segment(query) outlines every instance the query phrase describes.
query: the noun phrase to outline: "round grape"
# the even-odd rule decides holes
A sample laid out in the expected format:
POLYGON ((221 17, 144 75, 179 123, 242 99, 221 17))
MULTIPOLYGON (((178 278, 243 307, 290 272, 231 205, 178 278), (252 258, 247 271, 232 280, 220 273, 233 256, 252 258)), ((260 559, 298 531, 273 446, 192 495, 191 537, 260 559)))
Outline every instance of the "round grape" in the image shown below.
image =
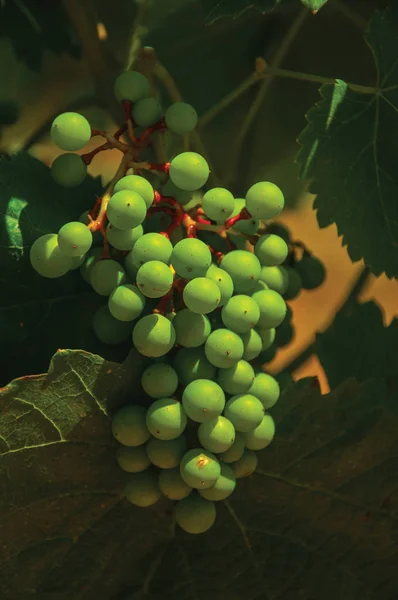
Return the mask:
POLYGON ((150 470, 147 470, 143 472, 130 475, 129 479, 125 485, 125 496, 131 503, 140 507, 148 507, 156 503, 160 499, 161 495, 160 489, 158 483, 158 479, 155 473, 150 470))
POLYGON ((178 525, 186 532, 192 534, 200 534, 205 532, 211 528, 215 521, 216 517, 216 509, 214 503, 203 498, 198 495, 193 494, 177 502, 175 509, 175 518, 178 525))
POLYGON ((195 152, 184 152, 177 155, 170 163, 169 174, 171 180, 176 186, 183 190, 190 191, 194 191, 199 189, 207 182, 210 172, 209 167, 205 159, 199 154, 195 152))
POLYGON ((261 422, 257 427, 250 431, 243 434, 246 448, 250 450, 257 451, 261 450, 265 448, 270 444, 274 437, 275 433, 275 424, 273 419, 270 415, 266 414, 263 418, 261 422))
POLYGON ((117 451, 117 461, 121 469, 127 472, 134 473, 142 472, 149 467, 151 463, 145 450, 145 446, 132 447, 120 446, 117 451))
POLYGON ((110 223, 109 223, 106 230, 107 240, 111 246, 118 250, 123 251, 130 251, 134 246, 137 241, 143 234, 143 229, 142 224, 134 228, 125 230, 121 230, 115 227, 110 223))
POLYGON ((178 375, 180 382, 184 385, 188 385, 189 383, 198 379, 214 379, 216 371, 216 367, 207 360, 203 347, 198 347, 196 348, 181 348, 176 354, 173 360, 173 365, 178 375))
POLYGON ((219 416, 211 420, 201 423, 198 429, 198 437, 201 444, 208 451, 215 453, 222 453, 229 449, 233 444, 235 437, 235 429, 231 422, 226 418, 222 416, 219 416))
POLYGON ((209 219, 216 221, 224 221, 232 215, 235 205, 235 201, 233 195, 226 189, 221 187, 217 187, 209 190, 205 193, 202 199, 202 208, 209 219))
POLYGON ((91 285, 95 291, 97 293, 104 296, 109 296, 114 289, 125 282, 126 275, 122 266, 117 262, 111 259, 104 259, 106 260, 101 260, 95 263, 91 269, 90 274, 90 281, 91 285))
POLYGON ((240 334, 246 333, 256 325, 260 317, 260 310, 258 304, 249 296, 239 294, 232 297, 224 306, 221 313, 223 322, 226 328, 240 334))
POLYGON ((207 358, 210 363, 219 368, 228 368, 233 366, 242 358, 244 349, 242 340, 237 334, 227 329, 219 329, 212 332, 206 341, 205 346, 205 353, 207 358))
POLYGON ((172 132, 179 135, 184 135, 194 130, 198 121, 198 116, 194 107, 184 102, 175 102, 168 107, 165 114, 165 123, 168 129, 172 132))
POLYGON ((220 290, 220 301, 218 305, 220 307, 224 306, 228 300, 232 297, 234 291, 232 278, 225 270, 220 268, 213 264, 211 264, 207 271, 205 277, 215 282, 218 286, 220 290))
POLYGON ((148 80, 142 73, 135 71, 125 71, 118 76, 114 85, 114 93, 118 101, 126 100, 134 103, 141 99, 150 95, 150 85, 148 80))
POLYGON ((286 292, 289 284, 289 278, 287 269, 283 266, 276 266, 274 267, 262 267, 260 275, 260 280, 264 282, 270 289, 275 291, 282 295, 286 292))
POLYGON ((270 182, 258 182, 250 187, 246 195, 246 208, 253 217, 266 220, 275 218, 281 213, 284 207, 284 197, 282 192, 278 186, 270 182))
POLYGON ((147 209, 144 200, 138 193, 131 190, 122 190, 112 195, 107 206, 107 217, 110 223, 117 228, 123 230, 131 229, 139 226, 145 219, 147 209))
POLYGON ((165 363, 156 363, 147 367, 143 372, 141 380, 142 386, 146 394, 151 397, 158 399, 172 396, 178 388, 178 377, 176 371, 169 365, 165 363))
POLYGON ((252 297, 258 305, 260 310, 260 318, 258 322, 259 327, 264 328, 274 328, 281 324, 286 314, 286 304, 282 296, 273 290, 265 290, 263 291, 255 292, 252 297))
POLYGON ((90 283, 91 271, 94 265, 100 260, 103 250, 102 248, 92 248, 87 254, 83 263, 80 269, 80 273, 83 279, 86 283, 90 283))
POLYGON ((66 153, 58 156, 53 162, 51 168, 51 173, 55 182, 64 187, 70 188, 78 186, 83 182, 87 175, 87 166, 81 157, 73 153, 66 153))
POLYGON ((67 256, 74 257, 81 256, 87 252, 91 248, 92 242, 92 234, 88 227, 79 221, 66 223, 59 231, 57 240, 59 249, 67 256))
POLYGON ((244 360, 240 360, 234 366, 227 369, 220 369, 217 379, 218 383, 227 394, 236 395, 248 392, 255 379, 255 374, 253 368, 250 363, 244 360))
POLYGON ((274 327, 269 329, 265 328, 257 328, 257 331, 261 338, 262 342, 262 351, 266 351, 267 350, 271 347, 275 340, 276 335, 276 331, 274 327))
POLYGON ((223 391, 217 383, 208 379, 196 379, 188 384, 183 391, 182 402, 186 414, 194 421, 201 423, 208 421, 220 416, 225 406, 225 396, 223 391))
POLYGON ((115 318, 110 312, 107 303, 98 309, 94 314, 92 324, 93 331, 98 339, 103 343, 111 345, 118 345, 128 339, 131 335, 132 327, 131 322, 124 322, 115 318))
POLYGON ((242 358, 249 362, 253 360, 258 357, 262 350, 262 340, 259 332, 254 329, 252 329, 248 332, 240 335, 244 346, 244 352, 242 358))
POLYGON ((168 353, 175 344, 175 331, 171 322, 165 317, 159 314, 151 314, 140 319, 133 329, 133 344, 142 355, 149 357, 159 357, 168 353))
POLYGON ((148 98, 144 98, 138 101, 133 107, 132 116, 135 122, 138 126, 146 128, 152 126, 160 120, 163 114, 163 110, 159 102, 154 98, 150 97, 148 98))
POLYGON ((113 435, 118 442, 125 446, 139 446, 145 443, 150 437, 150 433, 146 424, 147 412, 144 407, 137 405, 128 405, 118 409, 112 419, 112 431, 113 435))
MULTIPOLYGON (((260 220, 253 218, 247 219, 242 219, 237 222, 233 227, 234 230, 239 231, 247 235, 252 235, 256 234, 260 226, 260 220)), ((246 203, 244 199, 240 198, 236 198, 233 212, 230 217, 236 217, 246 207, 246 203)))
POLYGON ((288 247, 285 241, 280 237, 274 234, 261 235, 254 247, 254 251, 261 264, 265 266, 279 266, 286 260, 288 253, 288 247))
POLYGON ((197 489, 205 489, 211 487, 219 477, 221 472, 220 464, 216 457, 211 453, 201 448, 196 448, 188 451, 183 457, 180 464, 180 472, 183 479, 190 487, 197 489))
POLYGON ((312 290, 321 286, 326 278, 326 271, 324 266, 320 260, 308 253, 304 253, 303 257, 298 261, 294 265, 297 272, 300 276, 303 288, 307 290, 312 290))
POLYGON ((146 297, 153 298, 160 298, 168 293, 172 287, 174 278, 170 267, 164 263, 160 261, 153 260, 145 263, 139 269, 137 273, 136 280, 137 285, 140 290, 146 297))
POLYGON ((137 318, 142 312, 145 306, 145 298, 135 285, 125 284, 119 286, 113 290, 108 299, 108 308, 113 317, 121 321, 131 321, 137 318))
POLYGON ((121 178, 115 185, 114 189, 114 193, 125 190, 129 190, 134 192, 138 194, 143 198, 146 205, 147 209, 152 205, 154 198, 154 191, 153 187, 149 181, 145 178, 141 176, 133 174, 134 175, 127 175, 121 178))
POLYGON ((262 404, 256 397, 249 394, 241 394, 231 397, 226 404, 224 412, 225 417, 231 421, 237 431, 244 433, 258 426, 261 422, 264 415, 264 409, 262 404))
POLYGON ((202 315, 210 313, 218 306, 220 299, 220 290, 216 283, 204 277, 198 277, 188 282, 183 291, 183 300, 188 309, 195 313, 202 315))
POLYGON ((188 279, 193 279, 199 277, 204 277, 211 264, 212 260, 210 251, 207 245, 203 242, 194 238, 186 238, 176 243, 173 249, 170 260, 173 267, 179 276, 188 279))
POLYGON ((289 231, 287 227, 281 223, 273 222, 267 225, 267 232, 271 234, 271 233, 277 235, 283 239, 286 243, 288 246, 291 242, 291 236, 289 231))
POLYGON ((220 455, 220 459, 226 463, 230 463, 238 461, 244 453, 245 447, 244 441, 243 434, 235 431, 235 439, 231 447, 225 452, 220 455))
POLYGON ((253 254, 244 250, 233 250, 224 256, 221 262, 220 267, 230 274, 233 281, 235 292, 240 293, 244 293, 251 290, 254 286, 255 282, 259 279, 261 272, 261 265, 257 257, 253 254))
POLYGON ((185 483, 181 476, 179 466, 178 468, 162 470, 159 475, 159 487, 164 496, 172 500, 180 500, 187 497, 192 492, 192 488, 185 483))
POLYGON ((239 460, 233 463, 232 467, 236 478, 248 477, 254 473, 257 467, 258 463, 258 459, 256 454, 253 451, 246 449, 243 454, 239 460))
POLYGON ((173 398, 163 398, 154 401, 148 409, 146 422, 149 430, 152 435, 160 440, 172 440, 181 435, 185 428, 187 423, 187 417, 181 403, 173 398))
POLYGON ((62 253, 58 245, 58 236, 55 234, 46 234, 35 240, 31 247, 29 256, 31 265, 36 272, 40 275, 47 278, 55 278, 63 276, 68 272, 72 265, 72 258, 62 253))
POLYGON ((274 406, 280 397, 280 387, 277 380, 269 374, 262 372, 256 373, 255 379, 248 393, 259 399, 265 409, 268 410, 274 406))
POLYGON ((150 439, 146 445, 146 452, 151 462, 156 466, 163 469, 169 469, 177 467, 187 450, 187 441, 185 437, 181 435, 171 440, 166 440, 158 439, 154 437, 150 439))
POLYGON ((221 463, 221 472, 220 476, 216 481, 214 485, 210 489, 199 490, 199 494, 204 498, 211 501, 219 501, 224 500, 231 495, 234 490, 236 486, 236 480, 233 469, 227 464, 221 463))
POLYGON ((74 151, 82 149, 87 144, 91 137, 91 126, 84 116, 75 112, 65 112, 56 117, 53 122, 51 128, 51 137, 53 142, 61 149, 67 151, 74 151))
POLYGON ((182 190, 175 185, 169 177, 166 183, 162 186, 161 191, 162 195, 171 197, 175 198, 180 205, 183 206, 187 204, 192 200, 193 196, 193 192, 191 191, 182 190))
POLYGON ((147 233, 141 237, 136 243, 132 251, 126 256, 126 266, 131 263, 134 267, 138 268, 147 262, 154 260, 169 264, 173 249, 173 247, 169 239, 158 233, 147 233))
POLYGON ((185 347, 198 347, 205 343, 211 331, 211 325, 209 320, 205 315, 195 313, 188 309, 183 309, 178 311, 173 320, 173 324, 176 334, 176 343, 185 347))

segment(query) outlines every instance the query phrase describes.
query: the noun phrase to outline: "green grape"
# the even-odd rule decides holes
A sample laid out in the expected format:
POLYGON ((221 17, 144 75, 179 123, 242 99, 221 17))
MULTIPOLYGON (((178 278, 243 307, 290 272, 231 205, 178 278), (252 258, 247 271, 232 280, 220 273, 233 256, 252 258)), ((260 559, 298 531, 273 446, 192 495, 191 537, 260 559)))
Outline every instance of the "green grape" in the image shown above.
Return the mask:
POLYGON ((137 272, 136 281, 138 287, 145 296, 151 298, 160 298, 167 294, 172 287, 174 278, 170 267, 161 261, 153 260, 142 265, 137 272))
POLYGON ((254 247, 254 251, 260 262, 264 266, 279 266, 284 262, 288 254, 288 247, 285 241, 280 237, 274 234, 261 235, 254 247))
POLYGON ((164 496, 165 496, 171 500, 180 500, 187 497, 192 492, 192 488, 185 483, 181 476, 179 467, 172 469, 166 469, 161 471, 159 475, 159 487, 164 496))
POLYGON ((142 312, 145 306, 145 298, 135 285, 125 284, 115 288, 110 295, 108 301, 108 308, 113 317, 121 321, 131 321, 137 318, 142 312))
POLYGON ((219 416, 211 420, 207 421, 201 423, 198 429, 198 437, 201 444, 208 451, 215 453, 221 453, 227 451, 233 444, 235 437, 235 429, 231 422, 226 418, 222 416, 219 416))
POLYGON ((104 296, 109 296, 114 289, 125 282, 126 276, 123 268, 117 261, 110 259, 103 259, 105 260, 100 260, 94 264, 90 270, 90 281, 91 285, 95 291, 97 293, 104 296))
POLYGON ((242 358, 244 349, 242 340, 237 334, 227 329, 219 329, 212 332, 206 341, 204 348, 207 359, 210 363, 219 368, 228 368, 233 366, 242 358))
POLYGON ((112 419, 112 431, 113 435, 118 442, 125 446, 140 446, 146 442, 150 437, 150 433, 146 424, 147 412, 145 408, 141 406, 132 404, 123 407, 117 410, 112 419))
POLYGON ((134 447, 120 446, 117 451, 117 461, 122 470, 132 473, 136 473, 141 472, 148 468, 151 463, 145 450, 145 447, 141 445, 142 446, 134 447))
POLYGON ((280 387, 276 379, 264 372, 258 372, 255 377, 255 379, 248 393, 259 399, 265 409, 268 410, 274 406, 280 397, 280 387))
POLYGON ((162 398, 154 401, 151 405, 148 410, 146 422, 149 430, 152 435, 160 440, 172 440, 181 435, 187 424, 187 416, 180 402, 173 398, 162 398))
POLYGON ((55 278, 63 276, 68 272, 72 265, 71 257, 67 256, 59 250, 58 241, 58 236, 55 234, 45 234, 35 240, 30 249, 30 262, 34 270, 40 275, 47 278, 55 278))
POLYGON ((66 153, 58 156, 53 162, 51 168, 51 174, 55 182, 64 187, 75 187, 81 184, 87 176, 87 166, 81 157, 73 153, 66 153))
POLYGON ((138 239, 133 249, 126 257, 126 269, 130 264, 138 269, 147 262, 152 261, 160 261, 166 264, 169 264, 173 249, 173 247, 169 239, 158 233, 147 233, 138 239))
POLYGON ((256 454, 252 450, 246 449, 243 454, 239 460, 233 463, 232 467, 236 478, 248 477, 254 473, 257 467, 258 463, 258 459, 256 454))
POLYGON ((236 480, 233 469, 227 464, 221 463, 221 472, 220 476, 216 481, 214 485, 210 489, 199 490, 199 494, 204 498, 211 501, 219 501, 224 500, 232 494, 235 489, 236 485, 236 480))
POLYGON ((165 363, 155 363, 147 367, 143 372, 141 380, 142 387, 148 396, 158 399, 172 396, 176 392, 178 385, 178 377, 176 371, 169 365, 165 363))
POLYGON ((235 201, 233 195, 226 189, 221 187, 217 187, 209 190, 205 193, 202 199, 202 207, 207 217, 212 220, 217 221, 224 221, 232 215, 235 205, 235 201))
POLYGON ((223 322, 226 328, 239 334, 247 333, 256 325, 260 317, 260 310, 258 304, 249 296, 239 294, 232 297, 224 306, 221 313, 223 322))
POLYGON ((86 254, 85 254, 81 256, 71 257, 70 258, 71 263, 70 270, 75 270, 81 267, 85 261, 86 259, 86 254))
POLYGON ((91 248, 87 254, 83 263, 80 269, 80 273, 82 277, 85 282, 90 284, 91 271, 94 266, 100 259, 104 249, 97 247, 99 248, 91 248))
POLYGON ((289 231, 286 226, 280 223, 274 222, 273 222, 267 225, 267 233, 272 234, 274 234, 282 238, 288 246, 291 242, 291 236, 289 231))
POLYGON ((275 291, 282 295, 285 294, 289 284, 289 278, 287 269, 283 266, 276 266, 274 267, 262 267, 260 275, 260 281, 263 281, 270 289, 275 291))
POLYGON ((262 342, 262 347, 261 349, 263 352, 268 350, 271 347, 275 340, 276 336, 276 329, 274 328, 257 328, 257 332, 258 332, 261 338, 262 342))
POLYGON ((195 191, 202 187, 207 182, 210 172, 209 167, 203 156, 195 152, 184 152, 177 155, 170 163, 169 174, 171 180, 180 189, 188 191, 195 191))
POLYGON ((250 394, 247 393, 234 396, 227 401, 224 412, 225 417, 231 421, 237 431, 244 433, 253 429, 259 425, 264 415, 264 408, 258 398, 250 394))
POLYGON ((224 256, 220 264, 220 267, 230 274, 233 281, 235 292, 240 293, 244 293, 249 291, 254 287, 255 283, 259 278, 261 273, 261 265, 257 257, 253 254, 247 251, 241 250, 233 250, 224 256))
POLYGON ((261 422, 257 427, 250 431, 243 434, 246 448, 250 450, 257 451, 261 450, 265 448, 270 444, 274 437, 275 433, 275 424, 273 419, 270 415, 266 414, 263 418, 261 422))
POLYGON ((192 200, 193 196, 193 192, 191 191, 182 190, 175 185, 169 178, 165 184, 162 187, 161 191, 162 195, 169 197, 173 197, 181 206, 188 204, 192 200))
POLYGON ((226 463, 230 463, 238 461, 244 453, 245 447, 244 441, 243 434, 235 431, 235 439, 231 447, 225 452, 219 455, 221 460, 226 463))
POLYGON ((91 137, 91 126, 84 116, 75 112, 65 112, 56 117, 53 122, 51 128, 51 137, 53 142, 61 149, 67 151, 74 151, 82 149, 87 144, 91 137))
POLYGON ((175 331, 171 322, 165 316, 158 314, 150 314, 140 319, 133 329, 133 343, 139 352, 145 356, 154 358, 162 356, 168 353, 175 344, 175 331))
POLYGON ((268 285, 266 283, 259 279, 255 284, 253 288, 250 292, 251 296, 254 292, 258 291, 262 291, 268 289, 270 289, 268 285))
POLYGON ((250 214, 255 218, 267 220, 277 217, 282 211, 284 207, 284 197, 280 188, 271 182, 266 182, 259 182, 251 186, 246 194, 246 207, 250 214))
POLYGON ((220 299, 220 290, 216 283, 209 279, 204 277, 197 277, 197 278, 190 280, 183 290, 183 300, 188 309, 195 313, 202 315, 210 313, 218 306, 220 299))
POLYGON ((176 343, 182 346, 190 348, 198 347, 205 343, 211 331, 211 325, 209 319, 205 315, 195 313, 188 309, 183 309, 178 311, 173 320, 173 324, 176 334, 176 343))
POLYGON ((260 310, 260 317, 258 324, 260 328, 274 328, 281 324, 286 314, 286 304, 282 296, 273 290, 272 289, 256 292, 252 295, 253 301, 254 299, 259 306, 260 310))
POLYGON ((302 288, 302 282, 301 277, 297 270, 287 265, 286 269, 288 276, 288 284, 287 288, 283 294, 283 297, 287 300, 292 300, 296 298, 299 294, 302 288))
POLYGON ((133 174, 134 175, 127 175, 121 178, 115 185, 114 189, 114 193, 125 190, 129 190, 134 192, 140 195, 143 199, 146 205, 147 209, 152 205, 154 198, 154 191, 153 187, 149 181, 145 178, 141 176, 133 174))
POLYGON ((178 275, 186 279, 193 279, 199 277, 204 277, 212 262, 211 253, 207 245, 201 241, 195 238, 186 238, 176 243, 173 249, 170 260, 177 274, 178 275))
POLYGON ((148 98, 144 98, 138 101, 134 106, 132 112, 132 116, 136 125, 146 128, 152 126, 156 123, 161 119, 163 114, 163 110, 159 102, 154 98, 150 97, 148 98))
POLYGON ((209 379, 196 379, 188 384, 183 391, 182 402, 184 409, 189 418, 196 422, 202 423, 213 419, 220 416, 225 406, 225 395, 221 387, 216 383, 209 379))
POLYGON ((240 360, 233 367, 226 369, 220 369, 217 379, 218 383, 227 394, 235 395, 247 393, 255 379, 255 374, 252 366, 245 360, 240 360))
POLYGON ((143 98, 150 96, 150 85, 148 79, 142 74, 136 71, 124 71, 117 78, 114 85, 114 93, 118 101, 126 100, 134 103, 143 98))
POLYGON ((284 321, 277 327, 276 332, 275 344, 279 348, 283 347, 289 344, 293 340, 294 336, 294 328, 292 323, 288 320, 284 319, 284 321))
POLYGON ((129 480, 126 482, 124 492, 126 497, 131 503, 140 507, 148 507, 156 503, 161 498, 161 494, 156 473, 150 470, 147 470, 143 472, 130 475, 129 480))
POLYGON ((180 464, 180 473, 184 481, 193 488, 198 489, 205 489, 211 487, 219 477, 221 472, 220 464, 217 458, 211 453, 201 448, 196 448, 188 451, 183 457, 180 464))
POLYGON ((165 113, 165 123, 168 129, 173 133, 180 135, 184 135, 194 130, 198 121, 198 116, 194 107, 189 104, 182 102, 175 102, 169 106, 165 113))
POLYGON ((192 534, 200 534, 205 532, 213 526, 216 518, 216 509, 214 503, 203 498, 195 493, 177 502, 175 509, 175 518, 178 525, 186 532, 192 534))
POLYGON ((92 234, 88 227, 79 221, 67 223, 59 229, 57 240, 59 249, 67 256, 74 257, 81 256, 87 252, 92 247, 92 234))
POLYGON ((176 354, 173 360, 173 365, 178 375, 180 381, 182 385, 188 385, 189 383, 198 379, 214 379, 216 371, 216 367, 207 360, 203 347, 199 347, 195 348, 181 348, 176 354))
POLYGON ((111 246, 118 250, 123 251, 131 251, 137 241, 143 234, 143 229, 142 224, 134 228, 125 230, 121 230, 115 227, 110 223, 109 223, 106 230, 107 240, 111 246))
POLYGON ((107 206, 107 217, 110 223, 117 228, 123 230, 131 229, 139 226, 145 219, 147 209, 143 198, 136 192, 127 189, 114 193, 111 197, 107 206))
POLYGON ((111 345, 118 345, 128 339, 131 335, 132 327, 131 322, 124 322, 115 318, 110 312, 107 303, 99 308, 94 314, 92 322, 92 328, 97 338, 103 343, 111 345))
POLYGON ((178 466, 184 454, 186 453, 188 444, 186 438, 181 435, 173 439, 167 440, 158 439, 154 437, 150 439, 146 445, 146 452, 151 462, 156 466, 163 469, 171 469, 178 466))
POLYGON ((303 289, 310 290, 316 289, 322 285, 326 276, 326 271, 324 266, 319 259, 308 253, 304 253, 303 257, 299 261, 295 262, 294 266, 301 279, 303 289))
MULTIPOLYGON (((260 226, 260 222, 259 219, 252 218, 248 219, 243 219, 239 221, 231 228, 247 235, 252 235, 256 234, 260 226)), ((233 212, 230 217, 237 216, 241 212, 243 208, 246 208, 246 203, 244 199, 240 198, 236 198, 233 212)))
POLYGON ((262 340, 259 332, 254 329, 252 329, 248 332, 240 335, 244 346, 244 350, 242 358, 249 362, 253 360, 258 357, 262 350, 262 340))
POLYGON ((225 270, 220 268, 213 264, 211 264, 207 271, 205 277, 215 282, 218 286, 220 290, 220 301, 218 305, 220 307, 224 306, 228 300, 232 297, 234 289, 233 282, 231 277, 225 270))

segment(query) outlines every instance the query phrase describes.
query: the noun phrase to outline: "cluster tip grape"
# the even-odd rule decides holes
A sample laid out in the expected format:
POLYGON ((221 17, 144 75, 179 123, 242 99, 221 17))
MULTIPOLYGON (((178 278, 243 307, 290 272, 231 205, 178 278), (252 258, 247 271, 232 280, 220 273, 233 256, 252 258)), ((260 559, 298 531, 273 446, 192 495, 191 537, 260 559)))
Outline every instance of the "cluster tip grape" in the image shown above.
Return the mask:
POLYGON ((87 175, 87 167, 98 153, 115 147, 122 153, 121 166, 101 198, 95 200, 92 207, 56 232, 40 236, 29 249, 32 267, 43 277, 56 278, 78 268, 84 281, 105 301, 92 318, 93 332, 102 343, 116 345, 131 339, 136 350, 150 360, 140 379, 147 404, 129 404, 117 410, 112 419, 112 432, 118 443, 116 461, 126 474, 125 497, 139 507, 151 506, 164 496, 175 502, 174 519, 183 530, 195 535, 206 531, 216 522, 216 503, 231 496, 239 479, 255 473, 259 453, 273 441, 276 427, 270 412, 280 396, 279 382, 260 368, 280 346, 287 344, 293 335, 291 310, 285 301, 296 297, 301 289, 314 289, 324 281, 324 267, 303 245, 292 242, 289 232, 280 224, 267 223, 261 234, 262 224, 278 217, 284 208, 284 195, 278 186, 266 180, 252 184, 244 198, 236 198, 231 191, 221 187, 208 188, 209 167, 203 155, 189 151, 181 152, 162 165, 140 160, 141 151, 151 149, 152 133, 168 131, 177 136, 192 132, 198 121, 196 110, 187 103, 177 102, 165 109, 152 95, 148 79, 137 71, 123 72, 115 81, 114 92, 123 107, 126 122, 112 135, 93 129, 83 115, 69 111, 55 118, 50 132, 54 143, 65 152, 53 161, 52 176, 59 185, 72 188, 81 184, 87 175), (102 136, 105 142, 93 151, 78 155, 92 137, 102 136), (208 234, 216 235, 228 245, 221 252, 208 243, 208 234), (168 226, 150 231, 157 217, 165 218, 168 226), (160 178, 159 189, 154 189, 149 176, 155 172, 160 178), (192 204, 193 195, 206 186, 200 202, 192 204), (183 231, 182 239, 174 242, 173 233, 178 228, 183 231))

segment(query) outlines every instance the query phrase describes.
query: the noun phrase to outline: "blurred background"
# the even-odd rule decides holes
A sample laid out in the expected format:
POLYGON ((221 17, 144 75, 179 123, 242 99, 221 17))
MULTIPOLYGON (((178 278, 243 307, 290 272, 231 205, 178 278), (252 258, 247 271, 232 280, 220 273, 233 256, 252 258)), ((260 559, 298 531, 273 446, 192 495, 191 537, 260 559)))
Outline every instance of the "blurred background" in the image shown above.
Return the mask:
MULTIPOLYGON (((86 116, 95 127, 112 132, 117 129, 118 112, 112 99, 112 80, 127 64, 130 50, 140 44, 154 47, 162 67, 159 73, 159 86, 171 90, 174 84, 184 100, 195 106, 204 124, 198 128, 200 143, 210 161, 215 181, 230 188, 236 196, 243 195, 250 185, 260 179, 270 180, 282 187, 288 205, 280 219, 290 230, 294 239, 302 240, 327 267, 327 278, 322 287, 312 292, 303 291, 291 304, 296 336, 288 346, 280 350, 268 368, 271 373, 277 373, 286 367, 314 341, 316 333, 327 328, 363 267, 362 262, 352 263, 334 225, 320 230, 312 206, 314 197, 306 192, 306 185, 298 180, 298 168, 294 161, 298 148, 296 139, 306 125, 305 114, 318 99, 319 84, 291 79, 267 78, 250 86, 211 119, 211 109, 252 75, 258 57, 265 59, 269 65, 369 85, 375 82, 376 70, 372 54, 364 39, 364 32, 374 10, 383 8, 387 3, 377 0, 330 0, 315 16, 304 10, 298 0, 289 0, 276 10, 264 15, 252 7, 235 19, 224 17, 206 25, 206 17, 212 8, 211 0, 153 0, 149 1, 113 0, 57 0, 52 3, 16 0, 3 3, 0 9, 0 70, 2 85, 0 100, 3 125, 0 130, 0 151, 10 153, 27 151, 49 166, 60 152, 50 140, 49 131, 53 118, 65 110, 77 110, 86 116)), ((361 301, 374 300, 383 309, 386 326, 398 312, 398 283, 383 277, 370 277, 361 295, 361 301)), ((118 165, 119 152, 113 151, 98 155, 90 167, 91 174, 101 176, 104 184, 111 178, 118 165)), ((318 375, 323 393, 328 391, 328 383, 316 358, 311 357, 293 373, 295 379, 310 375, 318 375)))

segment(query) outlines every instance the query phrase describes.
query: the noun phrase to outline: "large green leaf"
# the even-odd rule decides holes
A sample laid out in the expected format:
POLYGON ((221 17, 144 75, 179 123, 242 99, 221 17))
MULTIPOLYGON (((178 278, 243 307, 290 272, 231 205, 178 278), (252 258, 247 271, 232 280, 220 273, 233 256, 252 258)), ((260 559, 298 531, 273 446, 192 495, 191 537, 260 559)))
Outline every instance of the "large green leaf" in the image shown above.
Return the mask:
POLYGON ((72 190, 66 190, 53 181, 48 167, 27 154, 20 154, 10 158, 4 157, 0 160, 0 251, 1 277, 0 312, 0 386, 21 375, 47 371, 50 358, 58 348, 82 348, 120 359, 127 353, 124 347, 116 348, 111 356, 105 346, 97 343, 90 328, 93 311, 103 301, 82 280, 78 270, 56 280, 44 279, 34 272, 29 261, 29 249, 34 240, 42 234, 56 232, 66 222, 78 219, 81 213, 92 206, 97 195, 101 195, 102 189, 99 179, 87 178, 85 182, 72 190))
POLYGON ((227 16, 235 18, 239 16, 249 8, 254 7, 265 13, 273 9, 285 0, 201 0, 206 16, 206 24, 209 24, 221 17, 227 16))
POLYGON ((376 94, 362 93, 350 90, 345 82, 338 80, 332 85, 323 85, 320 91, 322 99, 307 115, 309 124, 298 139, 302 146, 298 158, 303 178, 313 178, 311 192, 318 194, 314 204, 320 226, 325 227, 335 223, 352 260, 356 261, 362 258, 376 276, 384 272, 390 277, 398 277, 398 204, 397 200, 398 174, 396 167, 398 156, 398 79, 396 43, 398 32, 398 7, 394 4, 390 9, 375 14, 365 38, 373 52, 378 72, 376 94))
POLYGON ((260 453, 259 471, 248 480, 241 480, 228 503, 219 503, 215 528, 200 536, 185 535, 172 521, 172 504, 165 500, 151 509, 138 509, 122 498, 123 477, 115 464, 115 443, 111 437, 109 417, 114 408, 127 402, 144 401, 137 384, 141 367, 135 354, 122 367, 81 351, 61 351, 54 356, 49 374, 17 380, 2 390, 0 397, 0 536, 0 589, 2 597, 18 600, 139 600, 188 600, 253 599, 393 600, 398 584, 396 565, 398 554, 396 518, 398 505, 396 460, 398 445, 397 399, 387 401, 383 384, 346 382, 330 395, 321 397, 313 379, 301 381, 284 394, 272 412, 277 424, 277 436, 269 448, 260 453))

